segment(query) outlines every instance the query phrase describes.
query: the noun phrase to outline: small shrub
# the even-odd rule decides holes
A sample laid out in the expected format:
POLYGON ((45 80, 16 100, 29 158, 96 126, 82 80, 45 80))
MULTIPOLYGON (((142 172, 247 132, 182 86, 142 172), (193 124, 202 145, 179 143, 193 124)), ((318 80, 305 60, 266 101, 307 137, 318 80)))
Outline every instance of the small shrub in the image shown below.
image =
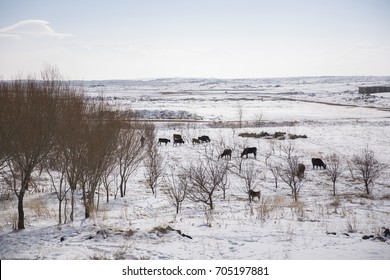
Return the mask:
POLYGON ((347 229, 348 233, 353 233, 357 232, 357 220, 356 216, 352 216, 352 217, 347 219, 347 229))

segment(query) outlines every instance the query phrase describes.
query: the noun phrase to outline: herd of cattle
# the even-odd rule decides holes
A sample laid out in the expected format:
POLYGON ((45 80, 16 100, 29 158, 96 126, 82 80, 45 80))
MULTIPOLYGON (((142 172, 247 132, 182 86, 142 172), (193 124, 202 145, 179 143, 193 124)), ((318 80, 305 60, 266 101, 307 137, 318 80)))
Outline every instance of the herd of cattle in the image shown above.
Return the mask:
MULTIPOLYGON (((193 145, 202 143, 206 143, 210 142, 210 138, 207 136, 200 136, 200 137, 192 139, 192 143, 193 145)), ((178 144, 184 144, 185 142, 181 135, 179 134, 173 134, 173 145, 175 146, 178 144)), ((158 143, 160 146, 163 142, 166 145, 171 142, 170 139, 164 138, 160 138, 158 139, 158 143)))
MULTIPOLYGON (((242 159, 245 155, 247 159, 249 154, 253 154, 255 159, 257 154, 257 147, 248 147, 243 150, 241 154, 242 159)), ((204 135, 197 138, 192 138, 192 144, 194 145, 196 144, 207 143, 211 142, 209 136, 204 135)), ((319 158, 312 158, 312 163, 313 169, 317 168, 321 168, 326 169, 326 164, 319 158)), ((183 138, 180 134, 173 134, 173 145, 175 146, 178 144, 184 144, 185 142, 183 138)), ((232 155, 232 149, 225 149, 218 157, 221 158, 231 159, 232 155)), ((304 177, 305 168, 305 164, 298 164, 298 170, 297 175, 300 179, 304 177)), ((161 145, 163 143, 166 145, 172 141, 166 138, 158 138, 158 145, 161 145)))

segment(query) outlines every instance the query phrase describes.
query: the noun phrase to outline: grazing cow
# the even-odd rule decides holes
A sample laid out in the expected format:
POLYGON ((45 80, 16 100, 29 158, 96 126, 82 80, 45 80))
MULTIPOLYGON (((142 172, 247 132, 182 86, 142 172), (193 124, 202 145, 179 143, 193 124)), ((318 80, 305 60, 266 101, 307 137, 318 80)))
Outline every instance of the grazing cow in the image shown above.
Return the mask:
POLYGON ((210 142, 210 140, 209 136, 202 136, 198 137, 199 141, 203 142, 202 143, 206 142, 206 143, 210 142))
POLYGON ((173 134, 173 140, 182 140, 183 139, 181 135, 179 134, 173 134))
POLYGON ((253 153, 255 158, 256 158, 257 152, 257 148, 255 147, 251 147, 249 148, 245 148, 241 154, 241 159, 245 154, 248 159, 248 154, 249 154, 253 153))
POLYGON ((193 138, 192 140, 192 144, 195 145, 196 144, 200 144, 200 140, 196 138, 193 138))
POLYGON ((165 145, 168 145, 166 144, 171 142, 170 139, 163 138, 159 138, 158 140, 158 144, 162 145, 161 144, 161 143, 165 143, 165 145))
POLYGON ((312 161, 313 169, 317 167, 326 169, 326 164, 321 160, 323 159, 317 158, 312 158, 312 161))
POLYGON ((259 201, 260 200, 261 192, 259 191, 248 190, 250 191, 248 192, 251 200, 252 200, 256 197, 258 197, 259 201))
POLYGON ((225 157, 225 158, 229 157, 230 160, 231 158, 232 150, 230 149, 225 149, 221 155, 218 157, 221 158, 225 157))
POLYGON ((298 163, 298 167, 297 176, 299 179, 303 179, 304 178, 305 166, 304 164, 300 163, 299 165, 298 163))
POLYGON ((174 139, 173 145, 176 146, 178 144, 184 144, 184 140, 182 139, 174 139))

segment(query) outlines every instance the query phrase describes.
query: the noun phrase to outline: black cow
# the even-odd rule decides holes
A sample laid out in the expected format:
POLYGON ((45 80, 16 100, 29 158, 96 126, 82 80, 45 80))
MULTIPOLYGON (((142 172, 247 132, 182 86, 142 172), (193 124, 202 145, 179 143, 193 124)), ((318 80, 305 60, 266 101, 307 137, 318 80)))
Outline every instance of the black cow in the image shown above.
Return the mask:
POLYGON ((218 157, 221 158, 225 157, 225 158, 229 157, 229 159, 231 159, 232 151, 231 149, 225 149, 221 155, 218 157))
POLYGON ((179 134, 173 134, 173 140, 183 140, 182 136, 179 134))
POLYGON ((202 136, 198 137, 199 141, 203 142, 202 143, 206 142, 206 143, 210 142, 210 140, 209 136, 202 136))
POLYGON ((304 178, 305 166, 305 165, 301 163, 299 164, 298 165, 297 177, 300 179, 304 178))
POLYGON ((245 148, 241 154, 241 159, 245 154, 248 159, 248 154, 249 154, 253 153, 255 158, 256 158, 257 152, 257 148, 255 147, 251 147, 249 148, 245 148))
POLYGON ((323 159, 317 158, 312 158, 312 161, 313 169, 319 167, 320 169, 322 168, 326 169, 326 164, 321 160, 323 159))
POLYGON ((162 145, 161 144, 161 143, 165 143, 165 145, 168 145, 166 144, 171 142, 170 139, 163 138, 159 138, 158 140, 158 144, 162 145))
POLYGON ((259 191, 248 190, 250 191, 248 192, 251 200, 252 200, 256 197, 258 197, 259 201, 260 200, 261 192, 259 191))
POLYGON ((183 139, 174 139, 173 145, 176 146, 178 144, 184 144, 185 143, 183 139))

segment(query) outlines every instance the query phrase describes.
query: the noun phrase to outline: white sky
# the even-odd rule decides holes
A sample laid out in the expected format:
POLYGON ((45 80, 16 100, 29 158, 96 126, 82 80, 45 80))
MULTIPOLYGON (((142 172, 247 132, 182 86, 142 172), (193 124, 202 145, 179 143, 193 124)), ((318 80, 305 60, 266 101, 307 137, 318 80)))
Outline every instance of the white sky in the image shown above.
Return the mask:
POLYGON ((41 0, 0 0, 0 78, 8 79, 23 74, 39 74, 45 64, 57 66, 65 77, 71 79, 124 79, 170 77, 258 78, 263 77, 334 75, 390 75, 390 0, 329 0, 319 1, 299 0, 295 1, 279 0, 159 0, 88 1, 76 0, 59 1, 41 0))

